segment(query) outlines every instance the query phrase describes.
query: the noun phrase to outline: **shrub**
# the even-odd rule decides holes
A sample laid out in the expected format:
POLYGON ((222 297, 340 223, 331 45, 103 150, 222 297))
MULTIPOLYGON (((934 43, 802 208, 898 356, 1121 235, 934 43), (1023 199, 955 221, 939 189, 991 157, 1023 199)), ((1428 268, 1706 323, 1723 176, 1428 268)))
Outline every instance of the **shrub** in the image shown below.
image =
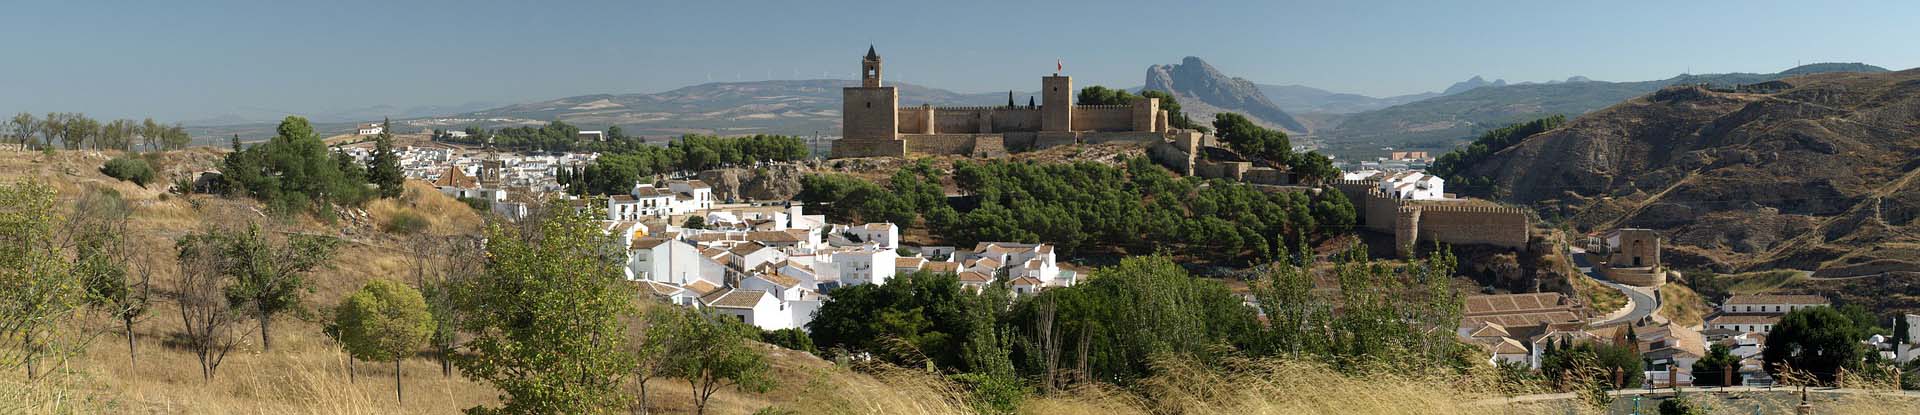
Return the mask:
POLYGON ((471 208, 478 212, 490 212, 490 202, 484 198, 477 198, 463 197, 456 199, 468 205, 471 208))
POLYGON ((817 349, 808 333, 796 328, 782 329, 761 332, 761 341, 788 349, 810 353, 817 353, 817 349))
POLYGON ((383 231, 403 235, 416 233, 424 229, 429 225, 427 220, 417 214, 410 212, 400 212, 389 218, 382 227, 383 231))
POLYGON ((145 160, 136 158, 120 157, 108 161, 100 170, 104 174, 120 180, 130 181, 142 187, 154 179, 155 172, 145 160))

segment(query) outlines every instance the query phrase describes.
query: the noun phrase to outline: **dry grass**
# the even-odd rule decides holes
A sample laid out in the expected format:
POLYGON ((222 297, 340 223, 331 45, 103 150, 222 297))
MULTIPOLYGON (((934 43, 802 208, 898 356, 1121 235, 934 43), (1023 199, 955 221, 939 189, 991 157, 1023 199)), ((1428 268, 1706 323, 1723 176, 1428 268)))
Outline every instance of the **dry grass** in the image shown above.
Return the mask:
POLYGON ((1581 298, 1585 300, 1591 310, 1597 313, 1604 314, 1612 312, 1626 306, 1628 302, 1627 296, 1616 289, 1601 283, 1583 274, 1576 274, 1570 280, 1581 298))
POLYGON ((1683 284, 1665 284, 1659 288, 1661 304, 1659 314, 1667 318, 1674 324, 1690 327, 1703 324, 1703 317, 1710 312, 1709 307, 1699 295, 1683 284))

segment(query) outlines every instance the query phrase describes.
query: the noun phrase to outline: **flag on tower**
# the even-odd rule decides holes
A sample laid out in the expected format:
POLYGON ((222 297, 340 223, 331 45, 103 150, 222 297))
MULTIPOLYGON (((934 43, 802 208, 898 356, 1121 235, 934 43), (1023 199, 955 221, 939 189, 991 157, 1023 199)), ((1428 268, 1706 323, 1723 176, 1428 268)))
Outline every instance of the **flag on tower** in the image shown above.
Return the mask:
POLYGON ((1063 61, 1057 57, 1056 62, 1056 73, 1061 72, 1062 72, 1064 67, 1063 65, 1063 61))

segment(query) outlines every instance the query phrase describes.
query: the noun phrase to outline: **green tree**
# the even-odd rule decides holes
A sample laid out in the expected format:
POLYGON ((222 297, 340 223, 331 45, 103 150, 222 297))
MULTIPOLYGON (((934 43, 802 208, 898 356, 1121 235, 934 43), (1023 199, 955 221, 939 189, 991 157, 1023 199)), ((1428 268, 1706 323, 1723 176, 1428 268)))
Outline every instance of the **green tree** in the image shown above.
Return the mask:
POLYGON ((263 234, 256 223, 243 232, 222 232, 220 239, 219 262, 223 270, 232 277, 234 283, 226 292, 229 301, 234 307, 248 309, 258 321, 263 350, 271 350, 271 322, 276 315, 299 308, 303 295, 314 290, 304 275, 317 269, 329 266, 340 240, 330 237, 306 235, 290 235, 284 243, 276 243, 263 234))
POLYGON ((1725 383, 1725 376, 1729 367, 1737 369, 1740 364, 1739 358, 1732 355, 1727 347, 1721 344, 1712 344, 1707 355, 1693 364, 1691 370, 1695 386, 1733 386, 1739 384, 1741 380, 1740 376, 1735 376, 1732 383, 1725 383))
POLYGON ((433 321, 423 297, 419 292, 405 285, 383 279, 374 279, 348 297, 335 309, 340 339, 350 355, 357 359, 372 361, 392 361, 394 366, 396 400, 403 400, 400 361, 423 347, 433 331, 433 321))
POLYGON ((1793 370, 1810 374, 1823 383, 1831 383, 1840 369, 1854 367, 1859 363, 1864 353, 1858 341, 1865 337, 1852 320, 1838 310, 1831 307, 1814 307, 1791 311, 1781 317, 1768 334, 1762 356, 1768 371, 1778 377, 1782 368, 1789 367, 1793 370))
POLYGON ((770 376, 771 367, 765 356, 753 348, 748 340, 758 338, 758 329, 707 309, 700 309, 699 314, 678 320, 686 326, 675 331, 682 337, 674 341, 674 346, 666 352, 669 360, 666 367, 668 376, 684 379, 688 382, 696 403, 696 414, 703 414, 712 395, 720 389, 730 386, 746 391, 761 393, 771 389, 775 382, 770 376))
POLYGON ((121 324, 126 340, 130 362, 136 363, 134 325, 146 316, 150 306, 151 272, 149 261, 133 259, 132 250, 125 241, 131 209, 118 193, 107 188, 89 193, 75 205, 76 214, 72 224, 75 234, 75 263, 72 270, 81 275, 86 285, 89 303, 121 324))
POLYGON ((369 194, 363 169, 342 154, 328 151, 328 147, 315 133, 305 118, 289 116, 278 125, 275 136, 265 143, 231 153, 226 157, 222 171, 230 189, 240 191, 264 202, 276 212, 327 211, 333 204, 356 205, 364 201, 369 194))
POLYGON ((1140 97, 1132 94, 1123 89, 1110 89, 1103 86, 1095 85, 1084 88, 1076 94, 1076 105, 1128 105, 1140 97))
POLYGON ((103 174, 117 179, 129 181, 143 187, 154 179, 155 172, 145 159, 124 156, 112 159, 105 163, 100 170, 103 174))
MULTIPOLYGON (((375 149, 368 163, 368 181, 378 186, 381 198, 392 198, 399 197, 404 190, 404 174, 400 168, 398 158, 393 147, 393 139, 389 129, 383 129, 381 133, 375 137, 375 149)), ((383 122, 382 126, 391 125, 389 120, 383 122)))
POLYGON ((697 215, 689 215, 683 222, 681 226, 682 228, 691 229, 706 229, 706 223, 704 217, 697 215))
POLYGON ((619 389, 634 366, 633 356, 625 351, 625 317, 635 312, 631 293, 618 266, 622 254, 607 248, 613 245, 588 212, 560 212, 525 229, 490 224, 486 241, 489 266, 484 272, 455 286, 456 302, 462 315, 461 329, 474 335, 454 362, 471 378, 489 382, 504 393, 502 408, 470 408, 469 413, 610 413, 626 400, 619 389))
POLYGON ((10 129, 13 135, 25 149, 32 139, 32 136, 40 131, 43 126, 39 120, 31 113, 25 112, 20 112, 11 119, 10 129))
POLYGON ((1290 140, 1284 132, 1261 127, 1241 114, 1223 112, 1216 114, 1213 126, 1220 140, 1227 144, 1229 148, 1246 156, 1278 163, 1286 163, 1293 160, 1290 140))
POLYGON ((0 343, 0 369, 9 370, 24 367, 29 381, 36 378, 36 364, 42 357, 58 357, 75 350, 62 340, 74 316, 73 310, 83 304, 86 292, 82 281, 69 272, 71 266, 56 238, 55 229, 63 220, 56 209, 54 190, 46 184, 30 181, 0 186, 0 343))

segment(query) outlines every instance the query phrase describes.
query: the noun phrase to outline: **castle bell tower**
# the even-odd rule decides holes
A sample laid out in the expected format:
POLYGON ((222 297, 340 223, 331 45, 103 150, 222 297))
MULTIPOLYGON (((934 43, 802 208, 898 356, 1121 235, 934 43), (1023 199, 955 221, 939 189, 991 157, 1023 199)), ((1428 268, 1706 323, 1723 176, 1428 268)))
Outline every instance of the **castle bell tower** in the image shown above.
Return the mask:
POLYGON ((881 78, 881 59, 871 45, 862 62, 862 83, 858 86, 851 86, 843 88, 842 138, 834 143, 831 153, 832 158, 886 156, 903 157, 905 153, 904 144, 899 138, 898 92, 894 86, 883 86, 881 78))
POLYGON ((882 87, 881 66, 882 61, 871 44, 869 50, 863 59, 862 66, 862 86, 869 88, 882 87))

